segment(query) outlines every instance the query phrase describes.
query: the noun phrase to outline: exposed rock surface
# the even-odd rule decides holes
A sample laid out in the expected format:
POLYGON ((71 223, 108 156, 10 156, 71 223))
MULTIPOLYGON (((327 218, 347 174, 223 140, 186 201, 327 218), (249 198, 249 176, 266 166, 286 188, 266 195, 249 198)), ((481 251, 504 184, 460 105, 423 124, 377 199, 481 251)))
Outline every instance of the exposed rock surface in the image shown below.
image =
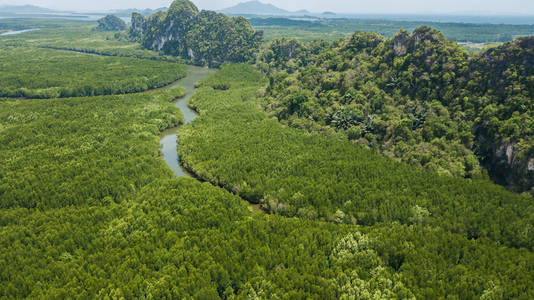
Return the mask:
POLYGON ((312 130, 335 130, 346 134, 350 140, 377 149, 383 154, 448 175, 474 178, 485 177, 483 170, 487 169, 494 180, 517 191, 534 191, 534 37, 525 37, 487 49, 483 54, 471 56, 456 43, 448 40, 438 31, 422 26, 411 33, 402 30, 392 38, 385 40, 377 34, 359 32, 330 46, 317 43, 305 43, 284 39, 271 41, 258 59, 258 67, 271 75, 269 87, 265 91, 269 101, 266 110, 287 124, 312 130))
POLYGON ((527 190, 534 185, 534 156, 527 156, 518 149, 517 145, 513 142, 502 142, 499 144, 495 145, 493 155, 491 158, 490 170, 502 184, 512 185, 519 190, 527 190))
POLYGON ((534 122, 534 37, 525 37, 487 50, 478 58, 473 60, 470 67, 471 71, 471 79, 469 88, 482 99, 485 105, 479 108, 482 112, 478 121, 476 133, 480 140, 485 140, 485 143, 480 143, 479 153, 486 158, 486 163, 491 175, 503 184, 509 185, 520 191, 531 190, 534 186, 534 122))
POLYGON ((393 37, 392 42, 393 50, 397 56, 403 56, 409 53, 413 53, 417 48, 420 45, 426 41, 432 44, 438 44, 444 42, 443 37, 440 33, 425 26, 416 29, 411 36, 407 31, 401 30, 393 37))
POLYGON ((410 40, 410 36, 408 32, 404 31, 400 31, 393 39, 393 47, 394 51, 397 56, 403 56, 407 54, 410 40))
POLYGON ((133 38, 137 38, 141 37, 144 31, 144 27, 146 20, 144 16, 138 13, 132 13, 131 23, 130 32, 130 36, 133 38))

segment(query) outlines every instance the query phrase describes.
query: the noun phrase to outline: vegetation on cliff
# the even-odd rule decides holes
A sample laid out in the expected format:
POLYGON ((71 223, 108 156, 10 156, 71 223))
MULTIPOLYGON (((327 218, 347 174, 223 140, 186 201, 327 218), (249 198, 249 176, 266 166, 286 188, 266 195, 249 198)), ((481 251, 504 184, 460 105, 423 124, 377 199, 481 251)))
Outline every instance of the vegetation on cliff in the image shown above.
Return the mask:
POLYGON ((475 110, 474 130, 477 137, 477 151, 485 164, 498 181, 504 184, 511 183, 515 184, 518 190, 529 190, 534 188, 534 37, 523 38, 492 48, 486 51, 471 63, 471 79, 467 89, 472 92, 474 96, 469 98, 470 102, 465 105, 467 112, 475 110))
POLYGON ((146 19, 138 14, 133 14, 130 35, 132 39, 139 40, 145 48, 158 51, 168 55, 179 56, 199 64, 219 65, 225 62, 246 62, 252 60, 262 41, 262 32, 255 32, 246 19, 242 17, 231 18, 223 14, 210 11, 201 11, 191 2, 187 0, 177 0, 172 3, 168 11, 155 13, 146 19))

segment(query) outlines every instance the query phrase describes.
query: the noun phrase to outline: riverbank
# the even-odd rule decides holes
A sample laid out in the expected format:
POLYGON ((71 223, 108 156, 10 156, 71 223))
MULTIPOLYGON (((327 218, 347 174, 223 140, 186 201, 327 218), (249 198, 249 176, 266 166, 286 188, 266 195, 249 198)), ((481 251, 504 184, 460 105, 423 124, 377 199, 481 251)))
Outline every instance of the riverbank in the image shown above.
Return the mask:
MULTIPOLYGON (((213 74, 216 70, 193 66, 186 66, 187 75, 183 78, 170 85, 170 88, 184 88, 185 92, 184 96, 180 98, 175 102, 175 106, 181 110, 184 116, 184 124, 188 124, 198 117, 197 113, 188 107, 187 103, 193 95, 195 91, 195 84, 199 81, 213 74)), ((160 144, 162 148, 163 159, 177 177, 194 177, 181 164, 177 153, 178 151, 177 146, 178 132, 178 128, 172 128, 164 131, 161 134, 160 144)))

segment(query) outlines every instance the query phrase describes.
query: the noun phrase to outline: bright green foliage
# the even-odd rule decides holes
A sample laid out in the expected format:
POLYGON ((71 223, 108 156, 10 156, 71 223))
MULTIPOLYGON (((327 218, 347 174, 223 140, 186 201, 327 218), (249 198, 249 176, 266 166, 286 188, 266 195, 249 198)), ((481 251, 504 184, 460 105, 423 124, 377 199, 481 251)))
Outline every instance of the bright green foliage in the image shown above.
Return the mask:
MULTIPOLYGON (((183 89, 164 89, 137 94, 42 100, 0 100, 0 298, 165 299, 486 299, 534 299, 534 257, 530 250, 502 247, 532 247, 532 200, 511 194, 485 181, 451 179, 400 164, 351 144, 331 130, 331 138, 281 126, 276 120, 267 118, 256 96, 263 96, 269 80, 246 65, 227 65, 216 75, 201 82, 192 103, 203 116, 179 133, 180 149, 186 164, 203 178, 223 186, 277 214, 256 213, 245 201, 221 188, 189 178, 175 179, 159 155, 158 136, 163 129, 180 124, 183 116, 169 101, 184 94, 183 89), (369 226, 342 224, 354 222, 369 226)), ((108 65, 101 57, 68 55, 64 52, 31 48, 27 46, 82 47, 92 51, 160 59, 154 52, 140 50, 124 41, 109 39, 106 34, 75 26, 59 35, 48 29, 18 37, 6 38, 5 42, 19 45, 18 50, 39 53, 46 63, 53 61, 69 71, 74 61, 89 74, 106 74, 105 68, 128 61, 125 68, 134 74, 116 74, 108 79, 143 78, 132 65, 145 66, 146 60, 110 58, 108 65)), ((282 59, 277 68, 288 66, 295 71, 313 61, 309 59, 321 52, 325 43, 301 44, 286 41, 273 48, 271 56, 282 59)), ((351 126, 360 117, 346 107, 332 115, 337 128, 347 128, 348 136, 359 137, 364 133, 351 126)), ((303 93, 290 98, 296 112, 308 96, 303 93)), ((378 42, 372 35, 354 42, 369 48, 378 42)), ((411 119, 401 119, 397 134, 407 134, 411 119)), ((89 75, 84 83, 95 88, 104 82, 89 75)), ((66 87, 76 87, 71 72, 62 81, 66 87)), ((0 76, 17 76, 15 67, 0 76)), ((14 56, 10 60, 27 59, 29 55, 14 56)), ((56 80, 50 71, 42 79, 56 80)), ((34 74, 19 77, 22 84, 34 74)), ((172 65, 175 71, 184 73, 183 67, 172 65)), ((528 76, 520 80, 528 88, 528 76)))
MULTIPOLYGON (((0 101, 0 126, 1 136, 0 175, 2 182, 0 189, 0 297, 60 298, 75 295, 82 298, 124 297, 129 298, 187 298, 218 297, 243 299, 253 295, 264 298, 300 298, 334 299, 342 292, 335 278, 344 272, 331 270, 331 250, 338 239, 347 234, 347 227, 252 214, 241 199, 207 183, 202 184, 192 179, 171 179, 171 173, 159 157, 158 132, 181 122, 181 113, 168 101, 183 94, 181 89, 165 90, 139 94, 68 99, 0 101)), ((242 76, 261 78, 258 74, 243 73, 242 76)), ((388 269, 384 276, 393 277, 388 269)), ((362 265, 360 273, 368 269, 362 265)))
MULTIPOLYGON (((368 299, 389 297, 395 299, 461 298, 470 299, 497 297, 529 299, 533 297, 534 256, 529 251, 502 247, 485 239, 471 240, 428 225, 429 209, 416 205, 411 210, 411 227, 394 223, 364 227, 254 213, 243 200, 220 188, 189 178, 175 179, 159 157, 158 136, 160 131, 181 122, 181 114, 168 101, 183 94, 183 90, 164 89, 141 94, 46 100, 5 100, 0 103, 0 259, 0 298, 56 298, 235 299, 368 299)), ((233 114, 241 127, 252 126, 245 141, 259 132, 252 130, 266 115, 254 106, 257 89, 266 83, 265 78, 247 66, 231 65, 216 76, 204 81, 194 103, 206 113, 203 119, 217 111, 227 119, 233 114), (242 124, 243 116, 249 113, 252 121, 242 124)), ((243 149, 249 145, 238 146, 219 152, 222 158, 243 149)), ((279 132, 275 121, 269 128, 275 135, 298 131, 287 128, 279 132)), ((242 136, 225 133, 224 137, 233 143, 242 136)), ((342 222, 345 213, 340 210, 333 215, 342 222)), ((223 141, 208 135, 215 147, 223 141)), ((301 141, 290 136, 285 146, 301 141)), ((277 156, 276 147, 265 145, 277 156)))
POLYGON ((178 125, 183 121, 183 116, 169 101, 183 94, 184 89, 175 89, 124 96, 105 96, 89 98, 13 101, 0 101, 0 178, 0 208, 20 207, 31 208, 62 207, 81 204, 97 205, 123 201, 140 187, 170 172, 163 168, 156 141, 158 133, 164 129, 178 125))
POLYGON ((489 238, 509 246, 533 248, 534 206, 531 198, 513 194, 486 180, 459 179, 412 167, 381 156, 342 139, 338 136, 327 138, 317 134, 308 134, 301 130, 283 127, 257 109, 256 90, 267 83, 247 65, 226 66, 212 78, 202 82, 201 87, 191 103, 201 114, 201 118, 180 130, 179 153, 186 167, 202 178, 236 193, 253 203, 260 203, 267 211, 283 215, 365 225, 395 221, 405 224, 415 224, 422 223, 443 228, 469 238, 489 238))
POLYGON ((357 295, 365 299, 380 296, 400 299, 454 297, 473 299, 493 293, 502 294, 503 298, 532 297, 533 257, 531 253, 470 241, 436 230, 394 225, 366 229, 272 216, 251 216, 242 201, 221 189, 189 179, 169 180, 163 179, 146 187, 129 203, 104 207, 81 207, 42 211, 18 209, 0 211, 0 265, 3 271, 0 280, 0 296, 57 298, 73 295, 87 298, 122 297, 131 298, 200 298, 208 296, 213 299, 249 299, 254 296, 264 299, 350 299, 357 295))
POLYGON ((24 47, 0 47, 0 96, 9 97, 44 98, 102 95, 130 93, 161 87, 185 76, 185 69, 180 65, 163 61, 137 60, 132 58, 104 57, 55 50, 24 47))
POLYGON ((262 40, 262 32, 255 32, 244 17, 231 18, 223 14, 210 11, 199 12, 196 6, 188 0, 178 0, 173 2, 167 12, 158 12, 145 20, 136 15, 132 15, 132 24, 136 25, 131 29, 130 34, 133 39, 140 39, 143 46, 148 49, 160 51, 168 55, 179 56, 199 64, 219 65, 225 62, 246 62, 252 59, 262 40))
POLYGON ((394 275, 403 279, 404 286, 408 288, 418 299, 433 299, 449 297, 461 299, 528 299, 534 296, 534 292, 530 286, 534 279, 534 269, 533 254, 523 249, 519 250, 502 247, 477 241, 462 239, 456 235, 445 232, 441 229, 419 226, 408 226, 388 225, 375 227, 361 231, 366 233, 365 239, 369 241, 367 247, 376 252, 385 265, 398 272, 394 275))
POLYGON ((102 31, 121 31, 126 29, 126 24, 123 20, 118 17, 114 15, 108 15, 103 18, 99 20, 98 21, 98 25, 95 30, 102 31))
POLYGON ((393 38, 385 40, 375 33, 359 33, 331 44, 304 43, 288 40, 274 40, 260 56, 258 66, 270 77, 265 106, 270 115, 291 126, 329 135, 333 131, 345 134, 351 141, 364 145, 390 157, 446 175, 458 177, 479 177, 484 174, 479 162, 487 166, 493 178, 522 190, 529 190, 534 182, 534 143, 530 140, 533 109, 530 104, 533 97, 531 79, 534 75, 532 45, 533 38, 526 38, 491 49, 479 57, 470 58, 458 45, 445 39, 442 34, 427 27, 420 27, 411 34, 401 30, 393 38))

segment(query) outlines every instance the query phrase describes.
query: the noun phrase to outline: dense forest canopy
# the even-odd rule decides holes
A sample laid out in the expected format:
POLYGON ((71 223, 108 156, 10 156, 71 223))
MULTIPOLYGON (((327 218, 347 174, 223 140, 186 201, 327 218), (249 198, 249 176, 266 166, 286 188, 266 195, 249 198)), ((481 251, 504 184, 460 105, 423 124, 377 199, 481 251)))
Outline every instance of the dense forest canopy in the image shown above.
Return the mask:
POLYGON ((472 104, 466 105, 466 111, 470 111, 473 105, 475 108, 475 135, 477 139, 477 150, 480 156, 499 182, 505 184, 513 183, 523 190, 533 189, 534 183, 534 36, 521 38, 513 42, 507 43, 490 49, 471 61, 471 74, 468 91, 474 94, 472 104))
POLYGON ((223 14, 210 11, 201 11, 191 2, 187 0, 176 0, 171 5, 168 11, 155 13, 146 19, 141 14, 133 14, 130 31, 130 36, 135 40, 139 40, 146 49, 161 51, 165 54, 177 56, 190 60, 196 63, 205 64, 219 65, 225 62, 245 62, 251 60, 257 51, 262 41, 262 32, 256 32, 245 18, 241 17, 231 18, 223 14))
POLYGON ((51 98, 119 94, 138 92, 161 87, 185 76, 184 67, 170 62, 122 57, 108 57, 31 47, 0 46, 0 97, 51 98))
POLYGON ((524 38, 492 48, 480 55, 472 58, 454 42, 449 41, 438 31, 422 26, 410 34, 402 30, 389 40, 373 33, 356 33, 350 37, 332 43, 304 42, 283 39, 271 41, 259 58, 259 67, 270 76, 270 83, 266 91, 265 109, 281 121, 295 127, 328 133, 332 130, 344 133, 350 140, 377 150, 388 156, 444 174, 460 177, 476 177, 484 174, 481 164, 487 167, 494 178, 521 190, 530 190, 534 183, 534 144, 531 139, 534 118, 532 86, 534 76, 532 46, 534 37, 524 38))
POLYGON ((136 189, 158 177, 167 175, 169 171, 158 165, 163 163, 159 158, 158 148, 153 143, 160 131, 181 124, 184 118, 177 108, 168 103, 175 98, 184 94, 184 89, 174 89, 139 94, 112 96, 98 96, 90 98, 79 98, 7 101, 0 102, 0 161, 2 161, 0 191, 0 208, 5 209, 17 207, 47 209, 86 204, 91 205, 98 205, 104 202, 122 202, 136 189))
POLYGON ((534 206, 531 198, 513 194, 487 180, 455 178, 441 175, 389 159, 335 136, 329 138, 292 128, 286 128, 257 109, 256 91, 266 81, 247 66, 226 66, 211 79, 202 81, 196 96, 191 99, 191 105, 201 113, 201 117, 190 126, 181 127, 179 144, 179 153, 186 166, 201 178, 234 192, 253 203, 259 203, 269 212, 288 216, 364 225, 372 225, 383 222, 399 222, 403 224, 413 224, 419 222, 451 231, 469 238, 488 238, 512 247, 533 247, 532 237, 534 206))
MULTIPOLYGON (((257 64, 224 64, 213 76, 201 81, 189 104, 201 115, 191 124, 177 129, 179 161, 196 176, 176 179, 161 157, 162 131, 183 124, 186 119, 173 102, 187 93, 184 89, 162 84, 187 75, 178 57, 165 56, 129 41, 132 37, 143 41, 145 18, 138 15, 137 36, 93 30, 96 22, 0 20, 0 26, 25 24, 42 30, 0 38, 0 89, 19 97, 75 97, 44 99, 0 99, 0 298, 54 299, 452 299, 534 299, 534 201, 531 195, 512 193, 486 179, 485 165, 504 171, 503 178, 528 187, 530 163, 522 163, 532 157, 533 38, 522 38, 471 57, 435 30, 420 28, 411 34, 403 31, 388 39, 374 33, 357 33, 337 42, 276 40, 258 50, 250 47, 233 48, 228 57, 257 56, 257 64), (64 49, 94 54, 70 53, 64 49)), ((162 12, 152 17, 162 22, 184 21, 205 18, 200 33, 222 35, 203 39, 200 48, 215 56, 228 45, 218 26, 243 19, 229 19, 212 12, 200 12, 188 1, 173 3, 175 19, 162 12)))
MULTIPOLYGON (((504 247, 484 237, 470 239, 442 228, 445 224, 427 223, 433 219, 423 208, 416 210, 410 225, 402 225, 396 222, 363 226, 309 220, 305 213, 295 218, 253 212, 242 199, 218 187, 189 178, 173 179, 170 172, 158 155, 158 131, 181 122, 181 114, 169 101, 184 91, 165 89, 138 94, 47 100, 0 100, 1 163, 0 173, 3 178, 0 193, 4 205, 0 210, 0 297, 31 298, 67 298, 73 295, 82 298, 252 299, 331 299, 378 298, 425 299, 455 297, 463 299, 496 298, 528 299, 534 297, 534 257, 529 250, 504 247)), ((277 138, 280 131, 289 136, 279 150, 294 142, 299 148, 303 139, 325 139, 320 136, 307 137, 295 129, 282 127, 274 120, 270 120, 255 106, 257 89, 266 83, 265 78, 246 65, 232 65, 202 83, 194 102, 204 115, 188 131, 204 132, 207 126, 217 130, 200 138, 209 140, 217 148, 234 144, 240 137, 229 138, 235 130, 249 138, 259 133, 257 129, 267 125, 277 138), (236 119, 228 118, 228 112, 235 113, 236 119), (216 132, 226 132, 219 138, 216 132)), ((237 155, 253 144, 253 140, 245 145, 217 152, 226 164, 229 153, 260 166, 264 162, 257 157, 237 155)), ((472 222, 467 225, 491 229, 486 223, 472 222)), ((267 139, 265 155, 273 147, 267 139)), ((292 200, 301 203, 304 199, 297 194, 292 200)), ((303 153, 315 151, 304 144, 303 153)), ((517 229, 527 230, 524 224, 517 224, 517 229)), ((512 220, 504 215, 502 225, 512 220)), ((196 155, 215 154, 202 151, 196 155)), ((232 173, 219 173, 221 178, 232 173)), ((309 158, 301 154, 300 160, 309 158)))

